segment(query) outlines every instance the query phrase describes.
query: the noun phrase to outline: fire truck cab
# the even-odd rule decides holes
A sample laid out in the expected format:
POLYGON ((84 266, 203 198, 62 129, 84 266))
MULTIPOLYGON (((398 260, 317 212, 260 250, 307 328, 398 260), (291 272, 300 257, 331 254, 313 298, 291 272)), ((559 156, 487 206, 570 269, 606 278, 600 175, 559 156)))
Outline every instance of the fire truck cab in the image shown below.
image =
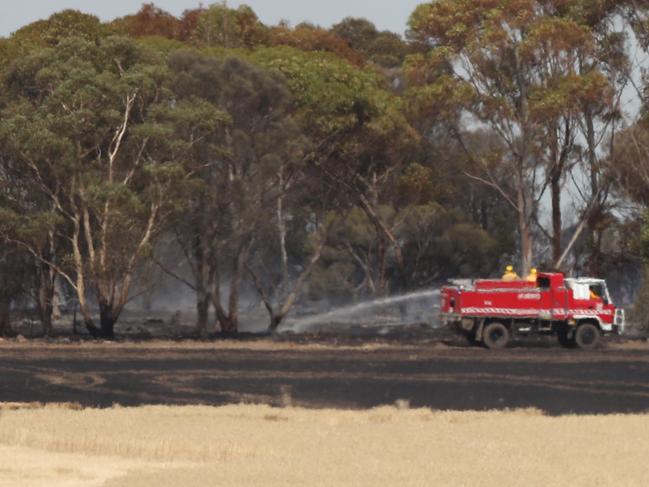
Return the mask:
POLYGON ((539 273, 536 282, 492 280, 459 281, 442 289, 441 318, 443 323, 454 326, 464 333, 470 341, 483 344, 492 349, 504 348, 514 336, 536 334, 555 335, 562 346, 589 349, 597 347, 603 334, 623 334, 625 322, 624 311, 614 305, 604 280, 588 278, 566 278, 562 273, 539 273))

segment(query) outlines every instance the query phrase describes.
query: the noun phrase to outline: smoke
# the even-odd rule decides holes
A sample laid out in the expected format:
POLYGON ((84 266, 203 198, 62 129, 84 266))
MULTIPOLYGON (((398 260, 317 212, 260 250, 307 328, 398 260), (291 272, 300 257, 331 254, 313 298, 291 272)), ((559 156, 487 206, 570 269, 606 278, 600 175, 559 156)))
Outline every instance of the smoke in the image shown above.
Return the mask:
MULTIPOLYGON (((436 297, 440 292, 438 287, 396 296, 371 300, 342 306, 332 300, 309 301, 304 294, 279 329, 283 331, 303 332, 315 329, 319 326, 333 326, 342 330, 351 326, 376 327, 394 326, 419 323, 436 324, 440 305, 436 297)), ((148 318, 191 327, 196 321, 196 292, 181 281, 192 283, 194 279, 189 267, 175 242, 166 242, 166 247, 159 252, 164 256, 165 267, 173 273, 174 277, 155 265, 142 270, 141 277, 134 287, 133 294, 139 296, 129 304, 127 311, 134 316, 144 316, 148 318)), ((270 318, 257 292, 251 284, 244 281, 240 293, 239 313, 240 317, 239 330, 245 332, 262 332, 268 329, 270 318)), ((221 301, 227 304, 229 292, 227 276, 222 276, 224 280, 221 290, 221 301)), ((212 308, 209 329, 215 325, 216 317, 212 308)))

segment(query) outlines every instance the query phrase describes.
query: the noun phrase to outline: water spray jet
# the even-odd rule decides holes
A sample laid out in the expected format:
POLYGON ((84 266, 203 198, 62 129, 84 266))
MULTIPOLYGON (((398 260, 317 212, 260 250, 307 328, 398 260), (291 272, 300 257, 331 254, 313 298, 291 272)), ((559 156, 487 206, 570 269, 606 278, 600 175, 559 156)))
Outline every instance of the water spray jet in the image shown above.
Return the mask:
MULTIPOLYGON (((335 322, 348 321, 359 312, 368 311, 376 308, 388 306, 426 298, 432 298, 440 294, 440 289, 436 288, 434 289, 424 290, 402 295, 376 299, 364 302, 346 306, 330 311, 303 318, 298 319, 293 323, 285 327, 285 330, 296 332, 303 332, 315 325, 335 322)), ((432 310, 434 306, 431 301, 430 309, 432 310)))

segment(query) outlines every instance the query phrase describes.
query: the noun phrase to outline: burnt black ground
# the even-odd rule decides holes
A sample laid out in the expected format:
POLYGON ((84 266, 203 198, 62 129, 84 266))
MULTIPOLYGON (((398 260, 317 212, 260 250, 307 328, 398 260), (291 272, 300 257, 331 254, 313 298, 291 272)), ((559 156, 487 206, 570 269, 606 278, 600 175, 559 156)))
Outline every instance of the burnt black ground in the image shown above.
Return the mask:
MULTIPOLYGON (((415 344, 386 341, 382 346, 331 346, 329 338, 318 347, 264 340, 249 347, 239 341, 233 346, 188 343, 155 345, 95 344, 86 343, 61 345, 4 343, 0 347, 0 402, 75 402, 85 406, 105 407, 117 404, 128 406, 147 404, 203 404, 218 405, 243 402, 310 407, 363 408, 393 404, 400 400, 408 401, 412 407, 460 410, 481 410, 536 407, 550 414, 623 413, 649 411, 649 348, 612 346, 593 352, 566 350, 546 343, 528 344, 497 352, 428 340, 415 344)), ((292 341, 284 336, 280 342, 292 341)))

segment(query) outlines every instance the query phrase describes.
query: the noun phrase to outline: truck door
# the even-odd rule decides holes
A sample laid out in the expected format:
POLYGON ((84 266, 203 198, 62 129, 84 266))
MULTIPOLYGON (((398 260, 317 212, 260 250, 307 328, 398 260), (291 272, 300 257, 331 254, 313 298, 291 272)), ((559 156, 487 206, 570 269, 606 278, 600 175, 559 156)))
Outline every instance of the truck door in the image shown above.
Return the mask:
POLYGON ((560 287, 551 290, 552 300, 552 316, 554 321, 561 321, 565 319, 567 315, 568 311, 568 295, 569 291, 564 287, 560 287))
POLYGON ((556 321, 565 319, 568 304, 567 299, 568 291, 563 287, 553 287, 550 278, 539 278, 539 286, 541 290, 549 295, 549 299, 545 302, 549 308, 547 311, 551 320, 556 321))

